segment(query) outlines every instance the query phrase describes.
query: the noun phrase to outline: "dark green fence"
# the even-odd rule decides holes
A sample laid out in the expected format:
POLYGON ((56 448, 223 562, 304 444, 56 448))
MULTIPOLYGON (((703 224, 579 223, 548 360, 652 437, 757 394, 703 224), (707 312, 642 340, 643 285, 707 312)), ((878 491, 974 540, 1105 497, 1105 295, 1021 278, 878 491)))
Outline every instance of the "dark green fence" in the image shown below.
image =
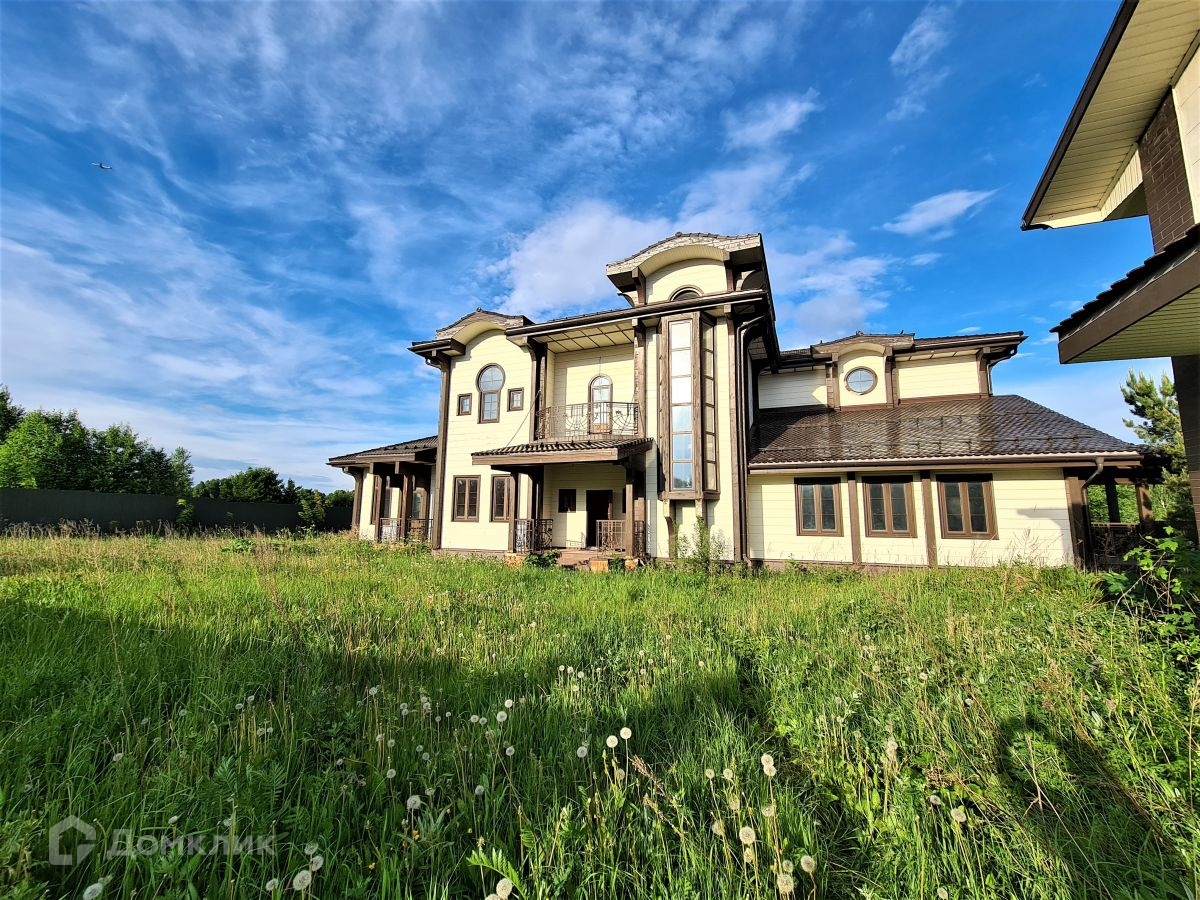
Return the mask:
MULTIPOLYGON (((0 490, 0 529, 23 525, 56 526, 64 522, 79 525, 86 523, 107 532, 145 530, 159 530, 174 523, 179 511, 175 496, 60 490, 36 490, 7 488, 0 490)), ((224 527, 270 531, 300 528, 299 505, 290 504, 250 503, 198 498, 191 501, 195 510, 195 525, 207 529, 224 527)), ((327 509, 325 530, 344 530, 350 527, 351 512, 349 508, 327 509)))

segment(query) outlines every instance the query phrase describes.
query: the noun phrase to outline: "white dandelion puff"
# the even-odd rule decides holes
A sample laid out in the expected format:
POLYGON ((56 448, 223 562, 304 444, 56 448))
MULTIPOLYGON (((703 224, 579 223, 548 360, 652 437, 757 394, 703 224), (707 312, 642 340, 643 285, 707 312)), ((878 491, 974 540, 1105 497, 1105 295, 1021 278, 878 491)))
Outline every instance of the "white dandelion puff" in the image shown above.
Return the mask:
POLYGON ((508 716, 507 712, 501 710, 496 713, 496 721, 501 724, 505 722, 508 716))
POLYGON ((615 735, 611 735, 607 737, 605 742, 607 747, 613 749, 617 747, 618 743, 618 739, 615 735))
POLYGON ((422 801, 418 795, 411 795, 406 802, 406 809, 409 811, 415 811, 421 807, 422 801))
POLYGON ((265 887, 266 890, 272 892, 278 889, 280 883, 278 878, 272 878, 266 882, 265 887))
POLYGON ((816 860, 811 856, 806 854, 801 857, 800 864, 803 871, 811 876, 815 872, 816 866, 816 860))
POLYGON ((705 776, 710 780, 714 779, 716 774, 712 768, 707 768, 705 771, 705 776))
POLYGON ((515 749, 513 745, 508 745, 505 749, 505 755, 508 757, 512 757, 515 753, 515 749))
POLYGON ((292 881, 292 888, 296 891, 304 891, 312 884, 312 875, 311 871, 307 869, 303 869, 295 874, 292 881))
POLYGON ((387 741, 387 744, 388 748, 394 748, 396 743, 395 739, 390 739, 390 737, 387 741))
POLYGON ((469 720, 471 725, 477 724, 479 720, 479 715, 472 715, 469 720))
POLYGON ((739 829, 738 835, 739 839, 744 845, 749 846, 755 842, 756 836, 754 829, 749 826, 744 826, 739 829))
POLYGON ((781 867, 783 871, 790 874, 794 871, 794 865, 791 860, 786 858, 782 860, 781 867))
POLYGON ((123 752, 118 752, 113 754, 112 758, 112 762, 116 763, 122 761, 124 754, 123 752))
POLYGON ((621 728, 619 732, 620 737, 624 740, 628 741, 632 737, 632 732, 630 728, 626 726, 621 728))
POLYGON ((774 765, 774 760, 772 754, 765 753, 761 756, 760 761, 764 769, 774 765))
POLYGON ((578 758, 582 759, 586 757, 588 753, 588 749, 585 745, 581 745, 576 749, 576 754, 578 758))
POLYGON ((391 780, 395 778, 397 771, 393 768, 389 768, 385 774, 386 779, 391 780))
POLYGON ((305 855, 312 857, 317 851, 319 849, 317 844, 314 842, 310 842, 305 845, 304 850, 305 855))
POLYGON ((379 692, 379 687, 375 686, 371 686, 368 691, 369 696, 375 697, 379 692))
POLYGON ((733 777, 733 773, 731 769, 725 768, 722 772, 722 776, 726 781, 732 781, 733 777))
POLYGON ((90 885, 84 890, 83 895, 84 900, 93 900, 100 896, 104 886, 102 883, 98 882, 90 885))
POLYGON ((774 765, 764 766, 764 773, 768 778, 772 778, 778 773, 774 765))
POLYGON ((486 790, 483 785, 479 785, 475 788, 474 792, 476 796, 483 796, 486 790))
POLYGON ((711 828, 713 834, 722 837, 725 835, 725 831, 723 823, 720 821, 713 821, 711 828))
POLYGON ((323 866, 324 860, 322 855, 318 854, 312 857, 309 865, 310 871, 315 872, 320 870, 323 866))
POLYGON ((497 884, 495 894, 502 900, 506 900, 511 895, 514 886, 512 881, 507 878, 502 878, 497 884))
POLYGON ((762 815, 767 818, 773 818, 776 812, 776 808, 774 804, 766 804, 760 810, 762 815))
POLYGON ((929 802, 931 806, 935 807, 939 807, 942 805, 942 801, 940 797, 936 794, 929 795, 929 802))
POLYGON ((949 900, 949 894, 948 890, 944 887, 939 887, 936 892, 938 900, 949 900))
POLYGON ((506 699, 503 706, 507 709, 512 709, 514 705, 514 701, 511 699, 506 699))
POLYGON ((744 848, 743 855, 744 861, 748 864, 754 863, 755 859, 755 852, 753 848, 749 846, 744 848))
POLYGON ((789 894, 793 892, 794 888, 794 880, 791 874, 784 872, 780 872, 777 876, 777 888, 781 894, 789 894))
POLYGON ((954 821, 959 824, 964 824, 967 820, 967 815, 965 809, 960 806, 951 811, 951 815, 954 821))

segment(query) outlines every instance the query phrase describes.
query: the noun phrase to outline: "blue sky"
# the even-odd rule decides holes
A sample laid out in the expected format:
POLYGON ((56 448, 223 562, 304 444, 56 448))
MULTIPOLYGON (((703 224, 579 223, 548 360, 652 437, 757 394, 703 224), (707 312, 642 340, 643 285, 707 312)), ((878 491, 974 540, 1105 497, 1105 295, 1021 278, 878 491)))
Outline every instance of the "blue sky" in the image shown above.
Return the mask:
POLYGON ((405 348, 478 305, 544 317, 618 306, 603 266, 679 229, 764 234, 784 347, 801 346, 856 330, 908 330, 927 335, 1023 329, 1031 336, 1020 355, 995 370, 996 391, 1022 394, 1124 437, 1119 387, 1128 363, 1059 367, 1048 328, 1152 252, 1145 219, 1053 232, 1019 232, 1021 213, 1118 5, 1106 3, 549 4, 206 3, 202 5, 6 3, 3 12, 0 375, 24 406, 75 407, 90 425, 124 420, 157 444, 188 446, 203 478, 262 463, 313 487, 350 485, 323 461, 330 455, 430 433, 436 425, 437 374, 405 348))

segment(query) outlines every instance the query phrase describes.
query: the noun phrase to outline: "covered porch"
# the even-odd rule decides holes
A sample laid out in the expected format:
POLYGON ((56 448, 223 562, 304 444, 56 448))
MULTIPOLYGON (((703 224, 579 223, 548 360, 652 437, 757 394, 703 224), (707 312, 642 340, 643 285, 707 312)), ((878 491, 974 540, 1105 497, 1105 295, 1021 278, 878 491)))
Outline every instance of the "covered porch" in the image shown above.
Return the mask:
POLYGON ((332 458, 329 463, 354 477, 355 493, 351 524, 353 531, 361 538, 388 543, 411 541, 429 543, 432 538, 431 512, 433 508, 432 470, 436 456, 436 437, 430 437, 332 458))
POLYGON ((518 555, 556 550, 575 561, 598 556, 644 559, 647 555, 645 485, 646 456, 653 443, 646 438, 597 435, 577 441, 543 441, 474 454, 474 461, 527 478, 531 493, 522 511, 527 515, 513 519, 509 551, 518 555))

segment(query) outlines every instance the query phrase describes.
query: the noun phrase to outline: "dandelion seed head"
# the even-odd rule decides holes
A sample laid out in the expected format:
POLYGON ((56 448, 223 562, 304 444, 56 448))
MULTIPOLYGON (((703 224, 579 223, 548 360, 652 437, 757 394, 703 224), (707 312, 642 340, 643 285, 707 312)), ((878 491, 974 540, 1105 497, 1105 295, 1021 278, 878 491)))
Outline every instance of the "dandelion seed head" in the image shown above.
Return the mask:
POLYGON ((279 878, 272 878, 266 882, 265 886, 265 890, 273 892, 279 887, 279 878))
POLYGON ((309 866, 311 872, 319 871, 323 867, 324 859, 322 855, 318 854, 312 856, 309 866))
POLYGON ((776 808, 774 804, 766 804, 760 810, 762 815, 767 818, 773 818, 776 812, 776 808))
POLYGON ((317 853, 318 845, 314 842, 310 842, 305 845, 304 850, 305 855, 310 857, 317 853))
POLYGON ((794 888, 794 880, 792 875, 786 872, 779 872, 776 879, 778 891, 782 894, 789 894, 793 892, 794 888))
POLYGON ((731 769, 725 768, 722 772, 722 776, 726 781, 732 781, 733 777, 733 773, 731 769))
POLYGON ((474 791, 476 796, 483 796, 486 790, 483 785, 477 785, 474 791))
POLYGON ((386 779, 390 780, 394 779, 397 773, 394 768, 389 768, 385 774, 386 779))
POLYGON ((415 752, 419 754, 423 752, 425 750, 424 749, 423 745, 417 745, 415 749, 415 752))
POLYGON ((422 801, 418 795, 411 795, 406 802, 406 809, 409 811, 415 811, 421 807, 422 801))
POLYGON ((395 739, 388 739, 387 744, 388 748, 394 748, 396 743, 395 739))
POLYGON ((379 692, 379 687, 375 686, 371 686, 368 691, 369 696, 375 697, 379 692))
POLYGON ((495 894, 502 900, 507 900, 513 890, 513 882, 507 878, 502 878, 497 884, 495 894))
POLYGON ((768 778, 772 778, 778 773, 774 765, 764 766, 764 773, 768 778))
POLYGON ((711 829, 714 835, 723 837, 725 834, 724 824, 720 821, 714 821, 712 824, 711 829))
POLYGON ((794 865, 791 860, 786 858, 782 860, 781 867, 783 871, 790 874, 794 871, 794 865))
POLYGON ((938 807, 942 805, 942 801, 940 797, 936 794, 929 795, 929 801, 930 805, 934 807, 938 807))
POLYGON ((800 866, 805 873, 811 875, 815 872, 816 866, 816 860, 811 856, 806 854, 801 857, 800 866))
POLYGON ((611 735, 607 737, 605 742, 607 747, 613 749, 617 747, 618 743, 618 739, 615 735, 611 735))
POLYGON ((472 715, 469 720, 471 725, 477 724, 479 720, 478 715, 472 715))
POLYGON ((576 749, 576 754, 578 758, 582 759, 586 757, 588 753, 588 749, 585 745, 581 745, 576 749))
POLYGON ((122 761, 124 754, 123 752, 118 752, 113 754, 112 758, 112 762, 116 763, 122 761))
POLYGON ((632 732, 630 728, 626 726, 621 728, 619 732, 620 737, 624 740, 628 741, 632 737, 632 732))
POLYGON ((738 835, 739 839, 743 844, 748 846, 753 844, 756 839, 756 834, 753 828, 749 826, 744 826, 739 829, 738 835))
POLYGON ((759 760, 764 768, 774 765, 774 760, 772 755, 768 753, 764 753, 759 760))
POLYGON ((511 699, 505 699, 504 705, 506 709, 512 709, 514 705, 514 701, 511 699))
POLYGON ((507 712, 503 710, 496 713, 496 721, 501 724, 505 722, 508 716, 507 712))
POLYGON ((710 781, 714 779, 716 774, 712 768, 707 768, 705 771, 705 775, 710 781))
POLYGON ((104 886, 102 883, 98 882, 90 885, 84 890, 83 895, 84 900, 93 900, 100 896, 104 886))
POLYGON ((954 821, 959 824, 964 824, 967 820, 967 814, 963 807, 959 806, 952 810, 951 815, 954 821))
POLYGON ((754 863, 755 859, 755 851, 751 846, 744 847, 743 856, 744 861, 748 864, 754 863))
POLYGON ((948 890, 944 887, 938 887, 936 894, 939 900, 949 900, 949 894, 948 890))

